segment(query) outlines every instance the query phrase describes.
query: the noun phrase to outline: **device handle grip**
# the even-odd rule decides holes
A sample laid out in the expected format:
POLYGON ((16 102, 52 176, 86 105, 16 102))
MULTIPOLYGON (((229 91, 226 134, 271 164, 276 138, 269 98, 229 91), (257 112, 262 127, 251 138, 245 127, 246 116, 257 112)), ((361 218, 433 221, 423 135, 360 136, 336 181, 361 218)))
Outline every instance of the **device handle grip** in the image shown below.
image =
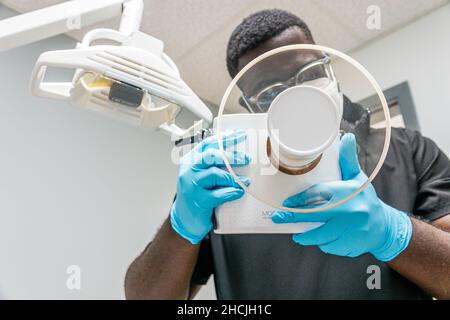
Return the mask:
POLYGON ((61 51, 50 51, 40 55, 35 65, 31 76, 30 85, 30 90, 33 95, 55 99, 69 101, 70 97, 70 92, 73 87, 72 82, 48 82, 44 81, 47 70, 48 67, 66 69, 75 69, 75 65, 66 63, 57 55, 61 55, 61 51), (56 56, 60 59, 55 59, 56 56))
POLYGON ((170 123, 164 123, 158 128, 164 133, 171 136, 174 141, 176 146, 182 146, 188 143, 181 143, 187 139, 192 140, 195 135, 196 137, 198 132, 202 132, 204 125, 203 120, 200 120, 196 122, 189 128, 182 128, 174 122, 170 123))
POLYGON ((100 29, 95 29, 88 32, 83 38, 81 45, 86 48, 91 46, 94 41, 103 40, 108 40, 116 42, 123 45, 127 45, 130 41, 130 37, 118 31, 112 29, 102 28, 98 28, 100 29))

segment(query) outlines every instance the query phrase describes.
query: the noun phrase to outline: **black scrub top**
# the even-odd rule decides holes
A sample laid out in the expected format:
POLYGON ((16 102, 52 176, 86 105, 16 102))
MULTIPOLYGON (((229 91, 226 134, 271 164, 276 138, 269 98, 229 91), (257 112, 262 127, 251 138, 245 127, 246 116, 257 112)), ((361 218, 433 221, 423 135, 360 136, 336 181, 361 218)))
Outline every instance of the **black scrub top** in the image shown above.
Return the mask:
MULTIPOLYGON (((193 284, 205 284, 213 274, 218 299, 431 299, 428 294, 393 270, 387 264, 377 260, 369 253, 356 258, 341 257, 323 253, 318 247, 304 247, 293 242, 291 235, 264 235, 254 234, 232 235, 221 235, 212 232, 202 241, 198 259, 192 278, 193 284), (374 270, 372 266, 379 266, 381 288, 369 289, 367 283, 374 270)), ((390 147, 386 160, 380 172, 373 182, 375 188, 380 199, 394 208, 428 221, 433 221, 450 213, 450 162, 447 156, 429 139, 423 137, 420 133, 404 129, 393 129, 390 147)), ((354 132, 360 149, 359 154, 360 163, 366 172, 371 172, 379 159, 384 139, 384 131, 370 129, 367 115, 347 100, 344 116, 348 121, 346 130, 354 132)))

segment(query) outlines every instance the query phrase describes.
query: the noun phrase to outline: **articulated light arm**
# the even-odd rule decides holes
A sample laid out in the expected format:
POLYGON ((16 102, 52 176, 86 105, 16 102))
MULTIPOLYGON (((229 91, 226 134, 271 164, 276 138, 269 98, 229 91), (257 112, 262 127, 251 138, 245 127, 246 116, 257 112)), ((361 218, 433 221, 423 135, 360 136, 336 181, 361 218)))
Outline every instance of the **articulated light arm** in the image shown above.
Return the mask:
POLYGON ((125 35, 129 35, 135 31, 138 31, 140 27, 144 6, 143 0, 128 0, 123 5, 123 11, 120 24, 119 31, 125 35))
POLYGON ((31 12, 5 19, 0 21, 0 51, 11 49, 54 36, 60 34, 80 29, 93 24, 120 16, 122 16, 120 31, 126 34, 130 34, 134 31, 139 29, 143 8, 143 0, 73 0, 31 12))

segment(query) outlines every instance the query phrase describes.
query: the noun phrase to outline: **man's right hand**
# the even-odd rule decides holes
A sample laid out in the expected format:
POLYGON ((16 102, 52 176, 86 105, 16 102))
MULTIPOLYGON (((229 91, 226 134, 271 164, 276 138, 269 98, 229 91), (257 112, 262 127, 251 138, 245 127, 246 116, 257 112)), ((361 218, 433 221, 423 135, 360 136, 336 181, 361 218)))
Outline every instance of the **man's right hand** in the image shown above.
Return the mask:
MULTIPOLYGON (((213 228, 212 219, 213 209, 224 203, 243 197, 244 191, 234 179, 232 175, 224 169, 225 164, 219 149, 218 140, 215 135, 204 140, 190 152, 181 159, 177 189, 177 197, 171 208, 170 219, 172 227, 178 234, 193 244, 198 244, 208 233, 213 228)), ((226 157, 231 166, 244 166, 250 164, 250 156, 237 151, 226 151, 227 147, 233 146, 245 140, 248 135, 243 131, 236 131, 222 135, 222 139, 226 157)), ((249 182, 248 177, 240 176, 240 180, 248 186, 249 182)))

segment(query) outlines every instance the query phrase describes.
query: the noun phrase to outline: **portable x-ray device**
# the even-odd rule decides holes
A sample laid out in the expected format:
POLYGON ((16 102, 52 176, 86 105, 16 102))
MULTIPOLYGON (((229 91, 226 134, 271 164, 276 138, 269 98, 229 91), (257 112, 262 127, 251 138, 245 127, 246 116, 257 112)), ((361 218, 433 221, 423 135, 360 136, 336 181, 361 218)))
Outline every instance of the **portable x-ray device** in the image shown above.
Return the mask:
POLYGON ((312 45, 293 45, 275 49, 263 54, 245 66, 233 80, 224 94, 218 116, 214 121, 214 130, 219 136, 219 145, 223 153, 229 149, 221 140, 220 135, 230 130, 246 130, 248 134, 247 140, 240 143, 233 149, 251 155, 251 164, 245 167, 233 166, 224 158, 227 169, 246 192, 242 198, 219 206, 215 211, 215 232, 222 234, 257 233, 300 233, 319 227, 321 223, 292 223, 277 225, 271 220, 274 210, 290 211, 296 214, 312 214, 338 206, 349 200, 367 187, 379 171, 385 159, 389 144, 390 134, 389 112, 385 98, 375 80, 363 67, 346 55, 333 49, 312 45), (385 134, 384 146, 373 172, 366 172, 368 179, 360 184, 352 194, 335 195, 323 194, 312 199, 306 197, 301 208, 288 208, 283 206, 284 200, 300 193, 317 184, 342 180, 339 162, 340 142, 341 135, 346 133, 341 126, 344 108, 344 98, 331 65, 331 55, 336 59, 340 58, 357 68, 378 94, 383 109, 386 122, 386 130, 379 129, 378 134, 385 134), (231 112, 224 112, 237 94, 241 94, 240 103, 250 112, 235 111, 231 112), (249 178, 250 182, 248 186, 239 181, 241 175, 249 178), (251 96, 247 97, 244 88, 251 92, 251 96))

